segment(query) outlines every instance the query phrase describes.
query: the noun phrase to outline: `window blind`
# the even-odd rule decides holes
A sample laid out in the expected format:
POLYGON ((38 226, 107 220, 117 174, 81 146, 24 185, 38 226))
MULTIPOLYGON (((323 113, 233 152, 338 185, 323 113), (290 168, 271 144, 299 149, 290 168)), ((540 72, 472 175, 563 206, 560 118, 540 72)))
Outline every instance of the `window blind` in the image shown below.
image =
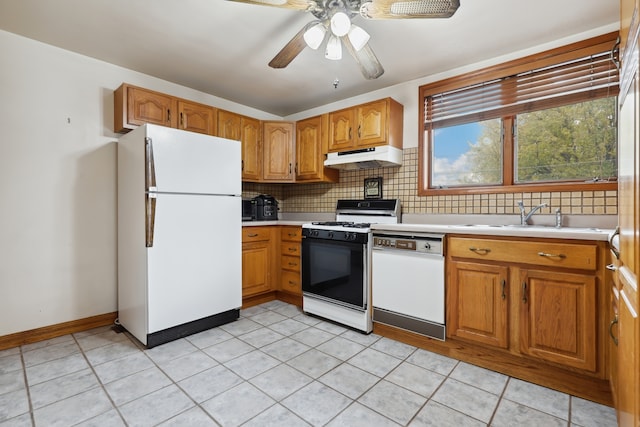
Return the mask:
POLYGON ((425 129, 433 129, 539 110, 604 97, 618 95, 618 71, 609 51, 606 51, 548 66, 518 73, 513 75, 424 97, 425 129))

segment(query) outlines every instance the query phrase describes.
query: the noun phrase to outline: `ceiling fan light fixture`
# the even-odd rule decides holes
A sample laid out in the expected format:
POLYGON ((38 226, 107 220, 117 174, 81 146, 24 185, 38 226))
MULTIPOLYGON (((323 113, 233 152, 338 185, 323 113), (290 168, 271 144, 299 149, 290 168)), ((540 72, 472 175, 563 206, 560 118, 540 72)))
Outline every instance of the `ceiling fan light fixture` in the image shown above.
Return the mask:
POLYGON ((331 30, 334 35, 338 37, 342 37, 348 33, 351 27, 351 21, 349 17, 346 13, 342 12, 335 12, 331 18, 330 23, 331 30))
POLYGON ((321 45, 325 38, 326 32, 326 28, 322 23, 318 23, 310 28, 305 32, 303 36, 306 43, 309 48, 316 50, 321 45))
POLYGON ((353 47, 357 51, 359 51, 366 45, 370 38, 370 35, 362 28, 352 24, 348 33, 348 37, 353 47))
POLYGON ((332 60, 340 60, 342 57, 342 47, 340 39, 334 35, 330 35, 325 52, 325 58, 332 60))

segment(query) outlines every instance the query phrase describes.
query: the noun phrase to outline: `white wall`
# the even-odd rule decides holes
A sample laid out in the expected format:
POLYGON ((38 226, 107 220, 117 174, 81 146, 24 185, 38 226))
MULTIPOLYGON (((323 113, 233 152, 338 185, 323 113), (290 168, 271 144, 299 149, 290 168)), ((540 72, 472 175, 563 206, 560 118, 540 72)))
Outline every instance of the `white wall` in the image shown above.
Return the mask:
POLYGON ((113 133, 113 91, 122 81, 264 119, 278 119, 278 117, 193 90, 5 32, 0 31, 0 47, 3 57, 0 76, 0 336, 100 314, 117 311, 116 214, 116 140, 119 135, 113 133))

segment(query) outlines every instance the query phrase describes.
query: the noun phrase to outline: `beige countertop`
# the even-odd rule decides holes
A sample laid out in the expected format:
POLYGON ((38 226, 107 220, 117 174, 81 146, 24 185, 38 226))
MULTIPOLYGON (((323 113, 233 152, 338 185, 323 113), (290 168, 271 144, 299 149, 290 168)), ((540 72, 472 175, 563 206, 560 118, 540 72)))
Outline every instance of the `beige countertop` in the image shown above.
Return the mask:
MULTIPOLYGON (((420 220, 424 218, 417 218, 416 222, 405 222, 397 224, 372 224, 372 231, 440 233, 438 234, 461 234, 495 236, 530 237, 600 241, 607 241, 614 230, 608 227, 588 226, 581 226, 579 222, 574 225, 557 228, 547 225, 534 225, 522 226, 515 224, 477 224, 473 222, 454 224, 425 223, 420 220)), ((313 219, 302 218, 296 219, 283 219, 272 221, 247 221, 242 223, 243 226, 262 226, 279 225, 298 226, 315 221, 328 220, 319 214, 319 218, 313 219)), ((405 220, 412 220, 405 215, 405 220)), ((602 224, 606 226, 611 224, 602 224)))
POLYGON ((433 224, 418 224, 402 223, 400 224, 373 224, 372 227, 373 232, 379 231, 402 232, 417 232, 447 234, 462 234, 519 237, 531 237, 584 240, 607 241, 610 235, 615 230, 590 227, 565 227, 557 228, 549 226, 533 225, 526 226, 514 225, 485 225, 477 224, 455 225, 433 224))
POLYGON ((242 224, 243 227, 262 226, 280 225, 289 226, 299 226, 310 221, 305 221, 283 220, 274 220, 272 221, 243 221, 242 224))

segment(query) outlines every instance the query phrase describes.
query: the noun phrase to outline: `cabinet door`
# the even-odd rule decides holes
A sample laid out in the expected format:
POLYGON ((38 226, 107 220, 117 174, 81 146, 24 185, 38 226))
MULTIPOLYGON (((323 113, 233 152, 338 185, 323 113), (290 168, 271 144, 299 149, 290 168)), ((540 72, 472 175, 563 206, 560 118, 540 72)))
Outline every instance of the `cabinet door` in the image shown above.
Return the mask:
POLYGON ((534 270, 522 270, 520 276, 520 326, 520 346, 523 353, 556 363, 595 372, 597 356, 596 303, 596 277, 586 275, 534 270))
POLYGON ((217 136, 229 139, 241 141, 241 122, 242 116, 237 114, 222 110, 218 110, 217 136))
POLYGON ((297 122, 296 127, 296 149, 297 153, 296 160, 296 180, 300 181, 311 180, 321 180, 324 166, 324 156, 322 153, 322 118, 319 116, 297 122))
POLYGON ((357 147, 370 147, 387 143, 387 103, 385 99, 360 106, 357 111, 358 124, 357 131, 357 147))
POLYGON ((175 128, 177 123, 175 111, 175 99, 171 96, 135 87, 128 87, 127 94, 127 123, 135 125, 141 125, 148 123, 172 127, 175 128))
POLYGON ((262 167, 263 161, 261 139, 260 141, 261 129, 259 120, 246 117, 243 117, 241 121, 242 164, 242 180, 257 181, 262 178, 262 167))
POLYGON ((618 133, 619 182, 618 193, 618 221, 620 228, 620 265, 616 272, 620 293, 619 303, 618 344, 617 352, 618 358, 617 411, 619 426, 640 426, 640 325, 639 320, 640 302, 638 290, 638 278, 640 270, 640 170, 640 87, 638 65, 640 43, 636 37, 628 37, 629 33, 636 36, 639 23, 639 5, 637 0, 622 0, 620 4, 621 14, 622 68, 619 97, 621 104, 618 121, 619 126, 618 133))
POLYGON ((328 152, 335 152, 353 149, 355 142, 354 137, 355 109, 346 109, 338 111, 329 114, 329 135, 328 152))
POLYGON ((448 302, 447 331, 448 335, 502 348, 508 348, 508 290, 507 286, 508 268, 494 265, 453 261, 450 265, 450 272, 448 288, 448 302))
POLYGON ((271 254, 269 242, 256 242, 254 243, 247 243, 243 244, 242 255, 242 296, 245 297, 272 290, 271 289, 270 282, 270 272, 271 254))
POLYGON ((216 135, 216 116, 214 108, 204 105, 180 100, 178 103, 178 128, 189 131, 212 135, 216 135))
POLYGON ((640 208, 639 204, 640 190, 640 148, 638 147, 640 136, 638 117, 640 113, 638 90, 638 74, 637 69, 630 81, 628 89, 625 93, 620 92, 620 96, 623 100, 619 115, 619 149, 619 186, 618 190, 620 238, 620 255, 622 264, 632 272, 637 278, 639 273, 639 251, 638 247, 640 243, 638 230, 640 226, 639 222, 640 208))
POLYGON ((293 169, 294 163, 294 124, 289 122, 265 122, 263 125, 263 148, 264 152, 263 173, 263 180, 284 181, 293 181, 294 175, 293 169))
POLYGON ((638 312, 637 297, 637 289, 626 274, 621 274, 621 286, 618 310, 619 314, 618 332, 617 365, 618 370, 616 391, 618 398, 616 402, 619 426, 640 426, 640 345, 639 341, 640 327, 638 312))

